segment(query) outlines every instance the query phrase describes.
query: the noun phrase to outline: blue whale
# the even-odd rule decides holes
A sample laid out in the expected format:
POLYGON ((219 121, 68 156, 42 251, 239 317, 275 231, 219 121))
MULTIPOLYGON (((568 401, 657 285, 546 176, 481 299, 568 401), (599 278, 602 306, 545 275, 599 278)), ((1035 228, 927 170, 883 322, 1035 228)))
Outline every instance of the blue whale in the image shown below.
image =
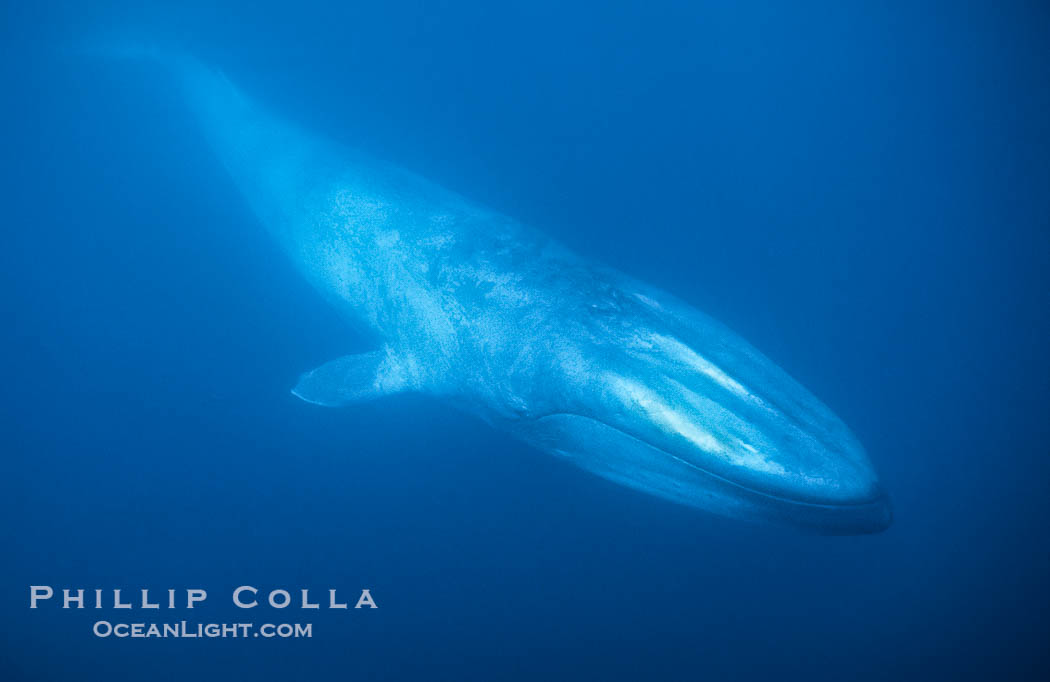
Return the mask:
POLYGON ((208 141, 256 215, 303 275, 330 303, 370 329, 379 341, 371 352, 340 357, 302 375, 292 393, 312 404, 336 407, 407 391, 427 393, 462 408, 537 448, 615 482, 666 499, 731 517, 775 522, 825 533, 868 533, 888 527, 891 507, 863 447, 840 419, 784 371, 723 325, 675 298, 620 273, 580 257, 545 236, 415 174, 303 130, 263 110, 219 72, 191 58, 133 49, 123 56, 147 57, 167 66, 208 141))

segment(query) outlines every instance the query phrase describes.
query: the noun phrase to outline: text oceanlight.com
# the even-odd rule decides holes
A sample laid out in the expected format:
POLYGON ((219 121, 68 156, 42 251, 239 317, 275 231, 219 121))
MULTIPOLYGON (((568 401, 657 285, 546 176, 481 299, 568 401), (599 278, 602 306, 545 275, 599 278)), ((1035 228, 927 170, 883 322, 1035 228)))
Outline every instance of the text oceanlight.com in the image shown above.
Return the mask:
POLYGON ((251 637, 308 638, 312 637, 312 624, 289 623, 275 624, 267 623, 256 628, 253 623, 190 623, 183 621, 176 623, 111 623, 107 621, 98 621, 94 624, 93 632, 97 637, 140 638, 244 638, 251 637))

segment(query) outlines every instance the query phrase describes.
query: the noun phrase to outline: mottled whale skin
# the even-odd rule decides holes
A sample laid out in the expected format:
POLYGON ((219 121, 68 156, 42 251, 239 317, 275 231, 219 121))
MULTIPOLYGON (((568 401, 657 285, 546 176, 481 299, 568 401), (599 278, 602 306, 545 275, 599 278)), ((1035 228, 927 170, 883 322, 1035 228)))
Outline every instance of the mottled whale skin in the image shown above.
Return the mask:
POLYGON ((190 58, 137 51, 168 66, 213 149, 256 214, 302 274, 335 307, 368 326, 382 345, 371 352, 339 358, 303 375, 292 393, 311 403, 335 407, 407 390, 435 395, 544 450, 612 481, 673 501, 732 517, 770 521, 827 533, 879 532, 890 524, 890 506, 864 449, 839 418, 791 377, 725 326, 669 295, 578 256, 539 233, 407 171, 305 131, 264 111, 218 72, 190 58))

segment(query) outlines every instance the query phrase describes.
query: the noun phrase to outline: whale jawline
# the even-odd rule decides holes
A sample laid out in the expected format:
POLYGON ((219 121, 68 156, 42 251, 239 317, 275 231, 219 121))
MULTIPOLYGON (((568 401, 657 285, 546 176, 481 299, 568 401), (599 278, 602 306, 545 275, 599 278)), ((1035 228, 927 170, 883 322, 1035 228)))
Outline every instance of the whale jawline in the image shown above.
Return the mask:
POLYGON ((876 488, 873 495, 866 499, 829 503, 812 501, 780 495, 737 482, 680 457, 662 447, 647 442, 628 432, 595 418, 571 412, 552 412, 535 419, 537 424, 560 418, 568 418, 584 420, 661 454, 724 489, 722 493, 735 493, 736 497, 746 500, 752 507, 763 510, 761 516, 767 520, 783 522, 818 534, 833 535, 849 535, 877 533, 887 529, 892 522, 892 510, 888 495, 880 488, 876 488))

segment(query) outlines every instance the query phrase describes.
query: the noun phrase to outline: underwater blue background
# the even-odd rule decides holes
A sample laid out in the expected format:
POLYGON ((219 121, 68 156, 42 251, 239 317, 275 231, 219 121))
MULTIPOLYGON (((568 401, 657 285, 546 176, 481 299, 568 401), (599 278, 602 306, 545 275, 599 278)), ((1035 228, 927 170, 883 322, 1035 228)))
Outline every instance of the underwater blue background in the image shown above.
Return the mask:
POLYGON ((168 3, 5 3, 0 13, 2 158, 0 509, 0 680, 75 680, 1021 679, 1050 673, 1048 273, 1050 242, 1050 12, 1044 3, 660 2, 643 3, 168 3), (895 525, 873 537, 824 537, 722 519, 627 490, 539 454, 432 399, 407 395, 333 411, 305 404, 288 393, 300 372, 368 345, 303 282, 258 224, 166 79, 150 67, 77 56, 79 42, 113 36, 177 46, 220 68, 268 107, 305 127, 373 152, 555 236, 576 250, 676 294, 740 332, 833 408, 866 446, 895 502, 895 525), (207 588, 210 598, 198 611, 100 612, 111 620, 314 622, 313 639, 121 640, 92 637, 94 610, 27 609, 29 584, 76 588, 207 588), (228 593, 242 583, 262 589, 373 590, 376 611, 237 611, 228 593))

